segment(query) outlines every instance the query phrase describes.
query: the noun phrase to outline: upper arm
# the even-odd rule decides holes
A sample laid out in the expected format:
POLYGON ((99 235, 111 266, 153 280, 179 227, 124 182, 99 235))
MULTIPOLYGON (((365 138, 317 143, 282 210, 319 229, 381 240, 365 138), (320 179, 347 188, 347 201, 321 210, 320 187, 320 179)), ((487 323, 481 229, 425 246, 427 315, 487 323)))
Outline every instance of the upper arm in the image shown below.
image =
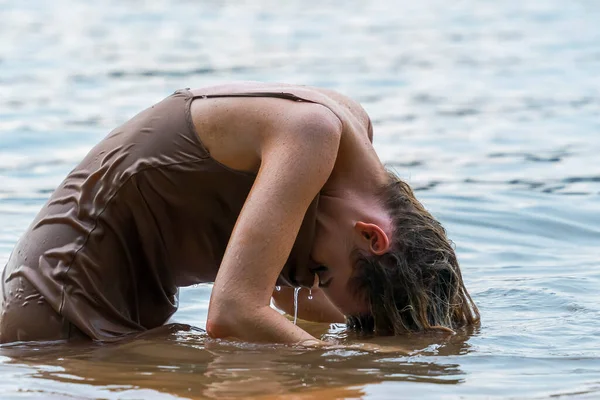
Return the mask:
POLYGON ((278 276, 291 250, 308 206, 325 183, 333 168, 337 154, 341 132, 341 125, 337 117, 326 114, 331 112, 320 106, 304 104, 300 113, 288 117, 275 127, 278 131, 266 136, 261 146, 261 163, 257 177, 236 222, 215 281, 208 317, 227 318, 228 310, 241 305, 250 312, 253 307, 268 306, 278 276))

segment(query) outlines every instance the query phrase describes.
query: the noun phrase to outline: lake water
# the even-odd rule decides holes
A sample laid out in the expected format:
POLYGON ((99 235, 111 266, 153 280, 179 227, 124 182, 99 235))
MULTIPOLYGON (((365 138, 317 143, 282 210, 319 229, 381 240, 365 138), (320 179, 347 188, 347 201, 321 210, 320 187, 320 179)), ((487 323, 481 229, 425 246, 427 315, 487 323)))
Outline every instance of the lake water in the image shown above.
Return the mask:
MULTIPOLYGON (((421 200, 444 223, 456 245, 465 280, 482 314, 481 328, 448 338, 432 337, 384 338, 375 342, 404 346, 410 354, 376 354, 352 350, 305 350, 283 346, 262 346, 211 341, 199 330, 175 325, 161 333, 109 346, 32 345, 0 349, 0 392, 2 398, 97 398, 120 399, 221 398, 406 398, 437 399, 472 398, 600 398, 600 1, 590 0, 335 1, 236 1, 128 0, 82 1, 0 0, 0 265, 4 265, 12 248, 52 191, 86 152, 115 126, 179 88, 204 86, 231 80, 280 81, 328 87, 360 100, 373 118, 377 153, 416 189, 421 200)), ((210 285, 183 289, 174 322, 204 328, 210 285)), ((346 343, 357 341, 342 327, 299 322, 313 334, 346 343)))

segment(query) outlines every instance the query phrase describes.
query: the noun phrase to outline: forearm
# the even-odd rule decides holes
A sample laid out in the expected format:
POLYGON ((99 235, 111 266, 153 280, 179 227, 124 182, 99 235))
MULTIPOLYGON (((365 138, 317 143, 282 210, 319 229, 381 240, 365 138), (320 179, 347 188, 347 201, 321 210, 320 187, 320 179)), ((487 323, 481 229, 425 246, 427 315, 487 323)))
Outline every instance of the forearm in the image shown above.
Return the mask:
MULTIPOLYGON (((345 323, 345 316, 334 306, 324 294, 322 290, 315 288, 310 291, 303 287, 298 294, 298 318, 309 321, 328 323, 345 323)), ((279 290, 274 291, 273 296, 273 303, 279 309, 293 316, 295 312, 294 301, 294 288, 288 287, 280 287, 279 290)))
POLYGON ((236 338, 243 341, 256 342, 285 343, 297 343, 310 341, 319 342, 318 340, 300 328, 296 326, 275 310, 268 306, 251 309, 243 306, 218 306, 211 310, 207 323, 207 331, 209 335, 214 338, 236 338))
POLYGON ((410 354, 407 349, 395 346, 382 346, 370 343, 356 343, 348 345, 337 345, 317 339, 292 323, 285 317, 269 306, 252 309, 245 307, 234 307, 222 304, 221 307, 215 307, 209 315, 207 326, 207 333, 213 338, 233 338, 244 341, 253 342, 299 344, 304 346, 315 347, 327 346, 329 348, 353 349, 374 352, 410 354))

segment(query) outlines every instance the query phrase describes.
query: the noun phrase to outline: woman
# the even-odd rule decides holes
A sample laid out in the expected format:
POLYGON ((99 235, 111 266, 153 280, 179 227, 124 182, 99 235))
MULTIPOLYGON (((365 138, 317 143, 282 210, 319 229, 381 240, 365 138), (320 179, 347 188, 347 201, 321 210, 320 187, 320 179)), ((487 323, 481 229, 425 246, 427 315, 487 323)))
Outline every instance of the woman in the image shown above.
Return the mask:
POLYGON ((211 337, 235 337, 242 340, 293 343, 320 343, 269 306, 272 295, 276 304, 290 307, 289 290, 274 291, 276 285, 313 287, 311 308, 301 310, 300 318, 337 321, 347 320, 350 327, 380 335, 435 329, 453 329, 478 322, 478 313, 463 284, 455 254, 440 224, 421 206, 407 185, 386 171, 372 147, 372 125, 361 105, 333 91, 280 84, 237 83, 191 91, 181 90, 131 119, 100 142, 58 187, 15 248, 3 273, 0 342, 86 338, 107 341, 163 325, 177 308, 177 288, 201 282, 214 282, 206 329, 211 337))

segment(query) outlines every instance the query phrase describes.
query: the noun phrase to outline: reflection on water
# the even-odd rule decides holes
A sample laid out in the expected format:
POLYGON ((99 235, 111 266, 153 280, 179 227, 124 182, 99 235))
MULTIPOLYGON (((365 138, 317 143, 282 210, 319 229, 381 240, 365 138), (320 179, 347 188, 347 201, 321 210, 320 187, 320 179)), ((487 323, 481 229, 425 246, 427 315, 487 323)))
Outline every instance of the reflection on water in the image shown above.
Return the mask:
MULTIPOLYGON (((384 353, 339 348, 323 349, 311 349, 280 345, 264 345, 212 340, 200 329, 180 324, 171 324, 119 343, 107 345, 83 343, 41 343, 8 345, 1 349, 2 369, 24 378, 35 378, 39 386, 52 389, 56 383, 68 384, 51 391, 56 394, 80 393, 87 397, 137 398, 159 392, 185 397, 226 398, 302 394, 310 396, 326 393, 344 393, 344 397, 360 397, 363 393, 359 388, 384 382, 416 382, 451 385, 461 383, 464 375, 459 365, 433 356, 455 356, 468 354, 467 334, 458 334, 447 338, 415 336, 404 340, 402 344, 409 351, 391 351, 384 353)), ((369 341, 382 345, 397 345, 398 339, 378 338, 369 341)), ((339 335, 338 339, 348 344, 353 342, 339 335)), ((306 327, 315 333, 317 324, 306 327)), ((320 325, 321 333, 327 332, 327 326, 320 325)), ((36 392, 34 388, 27 389, 36 392)))
MULTIPOLYGON (((210 342, 202 333, 179 325, 113 346, 49 344, 0 348, 0 393, 3 398, 27 396, 74 398, 271 397, 286 393, 299 398, 493 398, 600 397, 600 261, 598 247, 600 240, 600 3, 594 0, 496 1, 389 0, 332 2, 255 0, 251 2, 170 0, 40 1, 0 0, 0 266, 4 264, 17 240, 56 186, 96 142, 123 121, 179 88, 203 86, 231 80, 266 80, 325 86, 360 100, 374 121, 374 143, 379 155, 415 188, 426 206, 443 222, 456 245, 466 284, 482 313, 482 325, 476 332, 447 337, 378 338, 374 342, 404 348, 409 352, 375 354, 353 350, 313 350, 210 342)), ((205 328, 210 285, 181 289, 180 308, 171 322, 205 328)), ((314 335, 344 343, 361 342, 339 326, 300 323, 314 335)))

